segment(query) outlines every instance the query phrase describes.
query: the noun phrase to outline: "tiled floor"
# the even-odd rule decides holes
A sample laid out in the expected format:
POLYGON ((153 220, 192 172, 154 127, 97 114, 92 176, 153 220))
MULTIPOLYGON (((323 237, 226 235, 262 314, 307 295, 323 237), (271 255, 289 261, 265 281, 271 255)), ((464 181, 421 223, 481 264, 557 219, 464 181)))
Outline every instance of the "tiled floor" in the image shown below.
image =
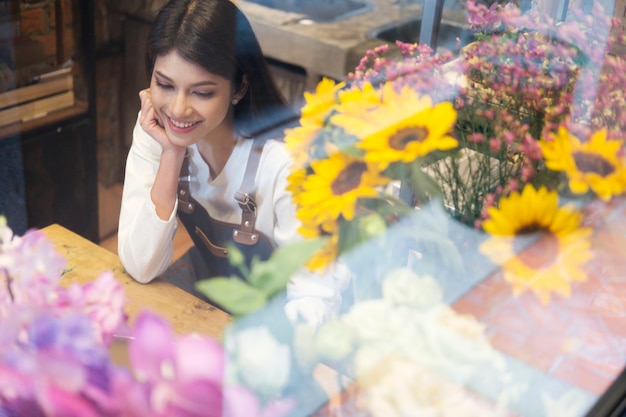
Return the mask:
MULTIPOLYGON (((452 306, 456 313, 474 317, 485 326, 485 331, 493 347, 507 358, 506 375, 509 384, 519 390, 512 397, 484 396, 488 400, 503 400, 507 410, 506 416, 542 416, 583 415, 575 412, 588 410, 624 370, 626 363, 626 262, 624 251, 626 243, 626 199, 613 201, 605 206, 593 203, 585 209, 585 226, 592 228, 591 247, 594 257, 584 265, 587 280, 571 284, 571 296, 552 295, 550 302, 545 304, 531 292, 518 296, 513 294, 511 285, 505 281, 501 271, 492 273, 456 300, 452 306)), ((348 389, 337 395, 315 416, 320 417, 350 416, 361 417, 372 415, 361 411, 362 397, 371 394, 358 384, 352 384, 348 389)), ((493 394, 501 388, 495 381, 503 382, 486 372, 478 381, 487 382, 481 387, 486 389, 473 392, 493 394)), ((462 369, 457 376, 455 369, 447 372, 461 381, 465 381, 462 369)), ((398 390, 401 394, 407 392, 402 385, 398 390)), ((624 389, 616 387, 615 396, 624 389)), ((394 399, 389 390, 385 392, 389 398, 394 399)), ((402 400, 407 401, 406 396, 398 395, 402 400)), ((494 406, 487 404, 488 412, 494 406)), ((469 364, 473 355, 468 354, 469 364)), ((439 341, 433 341, 435 347, 439 341)))
POLYGON ((626 246, 626 225, 622 220, 626 214, 626 203, 622 202, 598 213, 591 242, 595 257, 585 265, 587 281, 572 284, 572 294, 568 298, 553 296, 549 305, 544 305, 531 292, 518 297, 512 295, 510 286, 499 273, 492 275, 455 303, 453 308, 460 313, 470 314, 486 325, 492 341, 497 349, 531 365, 555 378, 563 380, 598 395, 602 394, 621 372, 626 362, 626 265, 623 250, 626 246))

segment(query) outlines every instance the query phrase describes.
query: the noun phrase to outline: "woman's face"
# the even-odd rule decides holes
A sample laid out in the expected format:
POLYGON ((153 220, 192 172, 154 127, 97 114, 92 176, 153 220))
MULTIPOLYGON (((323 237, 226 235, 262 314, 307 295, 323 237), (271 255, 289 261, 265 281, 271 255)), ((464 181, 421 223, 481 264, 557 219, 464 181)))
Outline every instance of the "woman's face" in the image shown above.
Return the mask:
POLYGON ((152 104, 160 123, 164 127, 171 142, 181 146, 188 146, 204 139, 209 140, 213 136, 222 138, 221 134, 232 134, 232 121, 229 115, 232 97, 232 86, 230 80, 209 72, 200 66, 184 59, 174 50, 165 55, 157 57, 153 70, 150 89, 152 104))

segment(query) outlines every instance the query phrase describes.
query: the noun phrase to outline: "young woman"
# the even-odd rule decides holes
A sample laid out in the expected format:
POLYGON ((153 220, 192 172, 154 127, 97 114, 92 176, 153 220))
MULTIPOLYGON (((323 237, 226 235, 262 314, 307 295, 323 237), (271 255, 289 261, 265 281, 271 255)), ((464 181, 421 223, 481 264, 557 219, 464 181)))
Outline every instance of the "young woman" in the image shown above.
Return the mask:
MULTIPOLYGON (((159 12, 148 40, 146 63, 151 87, 140 92, 141 108, 127 161, 118 235, 120 259, 129 274, 137 281, 146 283, 165 273, 170 281, 192 292, 194 280, 220 274, 220 250, 225 249, 214 241, 213 234, 216 228, 236 226, 234 235, 247 241, 240 247, 268 257, 267 249, 299 240, 294 206, 285 185, 291 159, 279 141, 258 139, 255 135, 280 121, 289 111, 273 83, 257 40, 247 19, 229 0, 173 0, 159 12), (203 270, 182 274, 173 267, 168 269, 172 259, 172 240, 178 224, 178 219, 182 220, 196 245, 178 266, 179 271, 190 262, 203 270), (251 175, 255 208, 248 212, 246 185, 251 175)), ((286 314, 293 320, 299 318, 316 325, 339 308, 342 279, 331 275, 321 276, 304 272, 292 278, 287 288, 286 314)))

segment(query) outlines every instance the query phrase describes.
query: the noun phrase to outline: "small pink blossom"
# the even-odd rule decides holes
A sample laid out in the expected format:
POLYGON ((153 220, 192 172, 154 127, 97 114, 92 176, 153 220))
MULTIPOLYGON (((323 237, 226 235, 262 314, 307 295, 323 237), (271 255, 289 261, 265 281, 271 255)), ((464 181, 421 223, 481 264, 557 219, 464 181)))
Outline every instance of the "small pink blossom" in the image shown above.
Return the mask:
POLYGON ((483 134, 478 132, 471 133, 468 139, 470 142, 479 144, 484 142, 485 140, 485 138, 483 134))
POLYGON ((510 146, 511 145, 515 142, 517 138, 516 137, 513 132, 509 131, 511 130, 505 130, 507 131, 503 132, 503 139, 506 144, 510 146))
POLYGON ((511 179, 510 179, 507 185, 508 187, 508 192, 514 192, 520 189, 520 185, 518 180, 513 178, 511 179))
POLYGON ((535 170, 530 164, 526 164, 522 167, 521 172, 521 177, 524 182, 527 182, 531 180, 535 175, 535 170))
POLYGON ((215 340, 207 337, 195 336, 176 337, 169 325, 161 318, 148 312, 143 312, 136 319, 134 330, 134 338, 129 344, 129 357, 137 378, 147 384, 149 391, 149 403, 154 416, 220 417, 223 409, 222 386, 224 375, 224 352, 222 346, 215 340))
MULTIPOLYGON (((11 296, 14 303, 31 302, 38 304, 46 304, 51 294, 57 286, 62 272, 66 264, 66 260, 57 253, 52 243, 48 240, 43 232, 35 230, 29 230, 22 237, 14 236, 7 242, 3 241, 0 251, 0 271, 4 271, 5 275, 3 280, 8 280, 11 296)), ((6 291, 4 284, 0 291, 6 291)))
POLYGON ((497 153, 500 151, 502 145, 502 141, 499 139, 494 137, 489 140, 489 146, 492 152, 497 153))
POLYGON ((108 271, 101 274, 96 280, 87 284, 83 288, 83 299, 84 305, 83 310, 90 318, 96 327, 98 336, 105 345, 109 345, 112 339, 114 332, 120 328, 127 320, 127 316, 124 310, 126 300, 122 286, 115 278, 112 272, 108 271))

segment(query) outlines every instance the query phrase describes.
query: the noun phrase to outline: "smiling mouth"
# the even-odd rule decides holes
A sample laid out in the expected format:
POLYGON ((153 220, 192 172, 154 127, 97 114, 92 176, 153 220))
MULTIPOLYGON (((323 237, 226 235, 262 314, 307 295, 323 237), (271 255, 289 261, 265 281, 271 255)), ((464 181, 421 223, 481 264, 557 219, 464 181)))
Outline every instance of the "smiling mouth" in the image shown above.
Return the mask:
POLYGON ((178 122, 170 118, 171 119, 169 119, 172 125, 178 128, 185 129, 193 126, 199 122, 185 122, 187 123, 178 122))

